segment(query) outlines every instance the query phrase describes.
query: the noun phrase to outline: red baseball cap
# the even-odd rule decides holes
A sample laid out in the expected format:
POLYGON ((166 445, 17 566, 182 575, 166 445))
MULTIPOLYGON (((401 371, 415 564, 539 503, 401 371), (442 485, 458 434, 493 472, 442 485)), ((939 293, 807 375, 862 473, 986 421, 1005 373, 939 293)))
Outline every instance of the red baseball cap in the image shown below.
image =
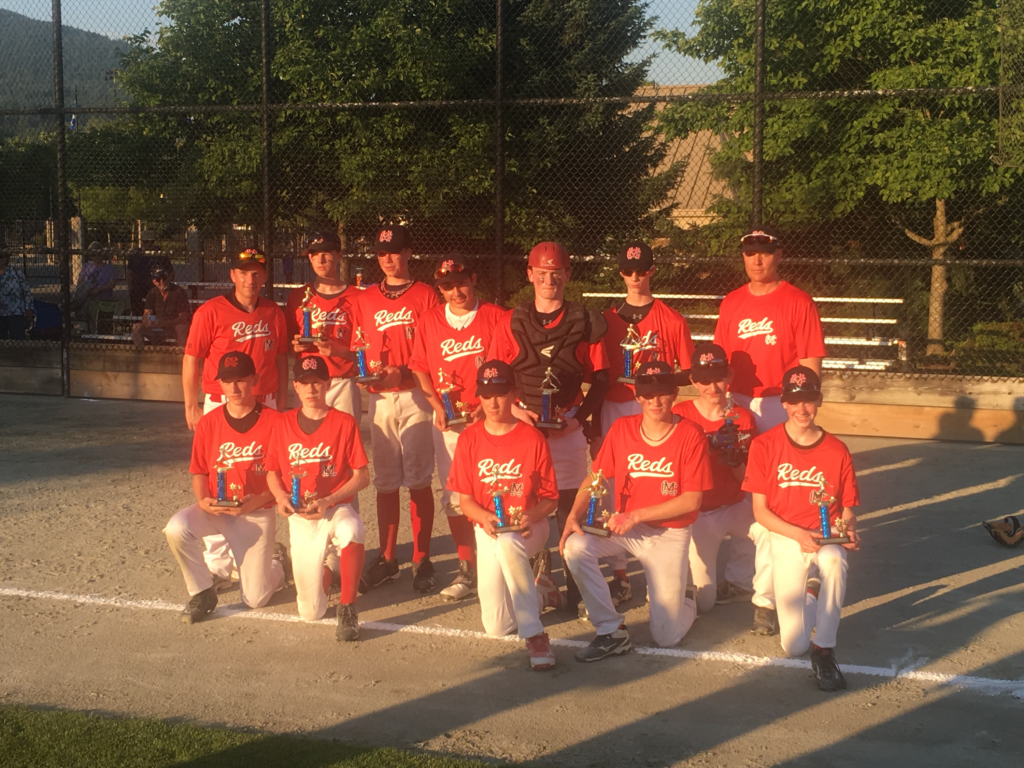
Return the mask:
POLYGON ((570 268, 569 253, 562 244, 552 241, 544 241, 534 246, 529 255, 528 266, 545 269, 570 268))

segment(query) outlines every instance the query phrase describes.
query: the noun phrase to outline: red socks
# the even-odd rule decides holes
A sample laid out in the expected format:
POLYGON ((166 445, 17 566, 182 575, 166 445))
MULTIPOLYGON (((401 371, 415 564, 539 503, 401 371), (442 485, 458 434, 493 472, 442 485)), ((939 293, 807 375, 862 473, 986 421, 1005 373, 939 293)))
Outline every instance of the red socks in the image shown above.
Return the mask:
POLYGON ((432 487, 428 486, 420 489, 410 489, 410 508, 412 528, 414 543, 414 562, 418 564, 429 557, 435 509, 434 504, 434 496, 432 487))
POLYGON ((452 534, 453 539, 457 547, 459 561, 467 561, 475 564, 475 553, 474 549, 475 537, 472 522, 463 515, 446 517, 452 534))
POLYGON ((392 492, 384 493, 378 491, 376 496, 377 512, 381 552, 387 560, 395 560, 400 516, 400 493, 398 489, 392 492))
POLYGON ((625 569, 615 570, 614 569, 613 574, 617 579, 624 581, 628 580, 627 579, 627 573, 625 569))
POLYGON ((341 588, 339 600, 341 604, 351 604, 355 602, 357 595, 357 588, 363 570, 365 558, 365 545, 354 542, 342 549, 340 557, 340 574, 341 588))

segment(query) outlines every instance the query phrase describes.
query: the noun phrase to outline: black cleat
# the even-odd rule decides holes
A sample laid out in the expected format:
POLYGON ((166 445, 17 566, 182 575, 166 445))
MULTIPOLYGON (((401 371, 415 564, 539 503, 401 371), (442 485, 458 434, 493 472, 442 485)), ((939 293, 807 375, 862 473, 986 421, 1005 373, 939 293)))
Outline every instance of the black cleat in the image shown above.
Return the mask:
POLYGON ((755 610, 754 622, 750 630, 752 634, 763 636, 770 636, 778 633, 777 612, 774 610, 757 606, 755 610))
POLYGON ((191 597, 188 603, 180 615, 181 619, 185 624, 190 625, 201 621, 217 607, 218 601, 215 589, 211 587, 191 597))
POLYGON ((620 625, 615 632, 604 635, 597 635, 589 645, 576 653, 575 657, 577 661, 585 663, 598 661, 612 655, 621 655, 631 651, 630 639, 625 625, 620 625))
POLYGON ((340 642, 351 642, 359 639, 358 614, 355 604, 338 604, 337 611, 336 640, 340 642))
POLYGON ((285 577, 284 586, 285 586, 293 581, 292 563, 288 553, 287 547, 281 543, 275 543, 272 558, 280 562, 284 572, 285 577))
POLYGON ((467 561, 460 561, 458 576, 451 584, 440 592, 440 596, 446 601, 458 601, 476 596, 477 592, 476 570, 473 564, 467 561))
POLYGON ((420 564, 416 566, 413 581, 413 586, 414 590, 425 593, 434 589, 436 582, 434 572, 434 568, 429 558, 424 558, 420 564))
POLYGON ((372 589, 399 578, 399 566, 397 560, 386 560, 382 554, 370 566, 360 580, 359 591, 362 595, 372 589))
POLYGON ((820 648, 813 645, 810 657, 813 671, 818 681, 819 690, 830 692, 847 688, 847 684, 844 677, 836 662, 832 648, 820 648))
POLYGON ((628 578, 622 579, 613 575, 610 585, 610 593, 613 605, 617 607, 624 603, 629 602, 632 598, 631 586, 628 578))

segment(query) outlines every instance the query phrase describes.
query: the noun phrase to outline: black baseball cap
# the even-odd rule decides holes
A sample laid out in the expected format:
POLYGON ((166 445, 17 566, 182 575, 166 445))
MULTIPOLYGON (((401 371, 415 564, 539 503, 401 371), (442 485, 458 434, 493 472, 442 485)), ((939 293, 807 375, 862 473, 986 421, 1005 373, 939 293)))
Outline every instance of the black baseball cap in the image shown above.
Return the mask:
POLYGON ((300 254, 305 255, 328 251, 340 252, 342 248, 340 239, 337 233, 325 230, 321 230, 312 235, 307 241, 300 254))
POLYGON ((216 379, 224 381, 233 381, 255 375, 256 371, 253 360, 247 353, 240 351, 230 351, 222 356, 218 364, 216 379))
POLYGON ((153 281, 161 278, 171 278, 171 271, 165 265, 157 264, 150 269, 150 276, 153 281))
POLYGON ((743 253, 773 253, 782 246, 781 237, 775 229, 768 225, 762 225, 748 230, 741 238, 741 245, 743 253))
POLYGON ((633 271, 646 272, 650 271, 654 264, 653 252, 648 245, 640 241, 630 241, 623 246, 618 255, 618 267, 621 272, 633 271))
POLYGON ((816 372, 806 366, 797 366, 785 372, 783 379, 783 389, 780 399, 783 403, 813 402, 821 398, 821 383, 820 378, 816 372))
POLYGON ((477 396, 482 397, 491 397, 506 394, 515 387, 514 373, 508 364, 499 360, 491 360, 486 362, 478 369, 477 380, 477 396))
POLYGON ((297 358, 293 366, 293 381, 302 381, 313 379, 324 381, 330 381, 330 376, 326 362, 322 357, 315 355, 310 355, 297 358))
POLYGON ((680 379, 671 366, 666 361, 652 361, 643 364, 635 374, 635 393, 637 397, 650 397, 667 394, 677 395, 680 379))
POLYGON ((710 383, 725 380, 729 374, 730 369, 727 355, 722 347, 710 342, 705 342, 696 346, 691 358, 690 380, 695 382, 702 383, 710 383))
POLYGON ((469 278, 474 272, 463 255, 457 253, 453 253, 443 258, 438 264, 434 272, 434 282, 435 286, 439 286, 460 281, 469 278))
POLYGON ((254 265, 261 267, 266 272, 266 256, 259 248, 248 248, 239 252, 231 262, 230 269, 245 269, 254 265))
POLYGON ((405 226, 399 225, 395 225, 385 227, 380 229, 375 240, 374 250, 378 253, 399 253, 406 249, 412 249, 412 240, 409 231, 405 226))

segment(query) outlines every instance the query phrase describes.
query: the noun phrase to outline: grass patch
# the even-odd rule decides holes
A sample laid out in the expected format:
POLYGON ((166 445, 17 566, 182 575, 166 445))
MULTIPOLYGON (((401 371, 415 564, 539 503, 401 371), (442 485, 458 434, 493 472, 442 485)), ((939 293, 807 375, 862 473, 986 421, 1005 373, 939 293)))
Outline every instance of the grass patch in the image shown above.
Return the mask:
POLYGON ((7 768, 112 768, 182 766, 193 768, 257 768, 261 766, 286 766, 297 768, 465 768, 484 765, 480 762, 412 753, 391 748, 368 748, 345 745, 332 741, 296 736, 247 733, 220 728, 202 728, 186 724, 170 724, 155 720, 122 719, 62 711, 42 711, 24 707, 0 707, 0 766, 7 768))

